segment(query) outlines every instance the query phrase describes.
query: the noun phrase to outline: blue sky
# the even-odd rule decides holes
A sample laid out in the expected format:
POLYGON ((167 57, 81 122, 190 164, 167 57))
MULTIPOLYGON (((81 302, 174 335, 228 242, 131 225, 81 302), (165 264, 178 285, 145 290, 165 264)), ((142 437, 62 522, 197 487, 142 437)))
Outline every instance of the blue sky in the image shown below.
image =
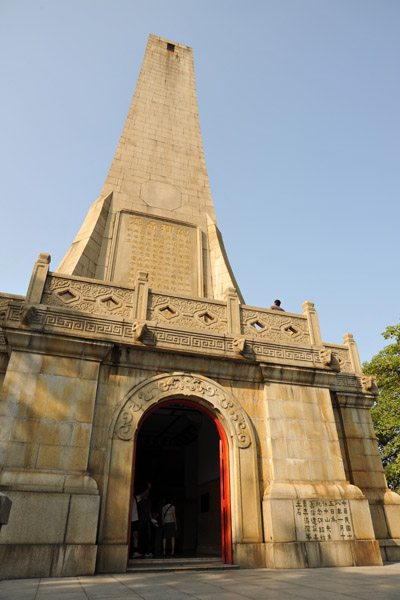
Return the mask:
POLYGON ((344 332, 353 332, 363 361, 369 359, 385 345, 380 332, 400 319, 398 251, 400 172, 400 77, 400 3, 396 0, 141 0, 0 0, 0 64, 3 84, 0 99, 1 236, 0 292, 25 294, 34 262, 41 251, 52 255, 51 269, 55 270, 76 234, 91 203, 98 197, 115 150, 136 84, 149 32, 193 47, 202 136, 215 209, 230 261, 247 304, 268 307, 278 296, 287 310, 300 313, 303 300, 313 300, 318 311, 324 341, 341 344, 344 332))

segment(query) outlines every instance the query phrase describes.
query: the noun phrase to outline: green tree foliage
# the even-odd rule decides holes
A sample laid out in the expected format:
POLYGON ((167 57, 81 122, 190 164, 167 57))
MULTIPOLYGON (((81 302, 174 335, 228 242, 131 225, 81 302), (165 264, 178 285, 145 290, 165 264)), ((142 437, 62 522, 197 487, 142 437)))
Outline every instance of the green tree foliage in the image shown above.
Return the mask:
POLYGON ((363 364, 363 369, 366 374, 376 376, 380 394, 371 411, 375 430, 389 488, 400 493, 400 323, 396 325, 387 327, 382 334, 385 340, 395 340, 385 347, 375 356, 370 361, 363 364))

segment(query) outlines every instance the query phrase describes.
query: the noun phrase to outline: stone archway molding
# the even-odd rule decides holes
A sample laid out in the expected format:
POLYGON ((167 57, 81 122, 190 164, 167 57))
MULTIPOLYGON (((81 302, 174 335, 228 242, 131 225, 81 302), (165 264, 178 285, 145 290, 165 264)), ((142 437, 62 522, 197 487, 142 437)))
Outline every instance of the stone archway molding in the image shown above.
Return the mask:
POLYGON ((117 572, 126 570, 128 546, 128 525, 132 484, 132 466, 134 459, 135 436, 139 429, 142 418, 164 401, 186 398, 208 409, 220 423, 228 438, 231 514, 233 560, 244 552, 256 551, 263 540, 256 436, 251 421, 237 399, 219 384, 201 375, 182 372, 161 374, 147 379, 134 387, 125 395, 117 409, 109 429, 108 446, 105 466, 98 540, 97 572, 117 572), (244 513, 252 518, 243 518, 244 513))
POLYGON ((245 412, 233 395, 228 392, 220 385, 201 375, 179 372, 169 374, 161 374, 146 380, 129 391, 122 404, 116 417, 114 428, 114 436, 121 440, 128 441, 133 439, 139 421, 143 413, 153 406, 163 400, 172 396, 184 396, 196 399, 202 399, 213 408, 216 413, 221 416, 228 427, 239 448, 244 449, 251 446, 255 447, 255 440, 251 425, 245 412))

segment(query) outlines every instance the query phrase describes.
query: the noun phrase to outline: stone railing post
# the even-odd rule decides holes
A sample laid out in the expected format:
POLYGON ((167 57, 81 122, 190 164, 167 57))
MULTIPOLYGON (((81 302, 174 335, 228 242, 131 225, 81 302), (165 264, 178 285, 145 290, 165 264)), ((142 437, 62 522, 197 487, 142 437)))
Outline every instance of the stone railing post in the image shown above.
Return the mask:
POLYGON ((241 332, 240 305, 238 295, 236 289, 232 287, 230 287, 225 291, 225 295, 227 304, 227 311, 228 333, 235 334, 240 334, 241 332))
POLYGON ((322 340, 319 322, 317 311, 314 307, 314 303, 310 301, 305 301, 302 305, 303 310, 303 314, 307 317, 309 333, 310 335, 311 345, 322 346, 322 340))
POLYGON ((349 348, 349 353, 352 366, 355 373, 362 373, 362 368, 358 351, 357 345, 353 337, 353 334, 349 333, 345 333, 343 337, 344 344, 349 348))
POLYGON ((139 272, 136 282, 135 289, 133 315, 133 319, 146 320, 147 316, 148 298, 148 292, 149 288, 148 281, 148 272, 139 272))
POLYGON ((38 259, 35 263, 30 282, 26 296, 26 303, 36 304, 40 304, 48 272, 49 272, 49 266, 51 258, 50 254, 46 253, 39 253, 38 259))

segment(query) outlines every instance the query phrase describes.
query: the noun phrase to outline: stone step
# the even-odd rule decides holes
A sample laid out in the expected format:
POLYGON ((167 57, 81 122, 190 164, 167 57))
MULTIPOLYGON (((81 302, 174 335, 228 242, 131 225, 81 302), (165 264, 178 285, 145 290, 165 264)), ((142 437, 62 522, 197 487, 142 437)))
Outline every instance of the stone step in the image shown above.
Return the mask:
POLYGON ((186 558, 184 557, 169 557, 145 558, 133 559, 129 561, 127 571, 132 573, 145 572, 162 572, 185 571, 227 570, 232 569, 239 569, 239 565, 234 565, 223 563, 221 559, 217 559, 201 557, 186 558))

